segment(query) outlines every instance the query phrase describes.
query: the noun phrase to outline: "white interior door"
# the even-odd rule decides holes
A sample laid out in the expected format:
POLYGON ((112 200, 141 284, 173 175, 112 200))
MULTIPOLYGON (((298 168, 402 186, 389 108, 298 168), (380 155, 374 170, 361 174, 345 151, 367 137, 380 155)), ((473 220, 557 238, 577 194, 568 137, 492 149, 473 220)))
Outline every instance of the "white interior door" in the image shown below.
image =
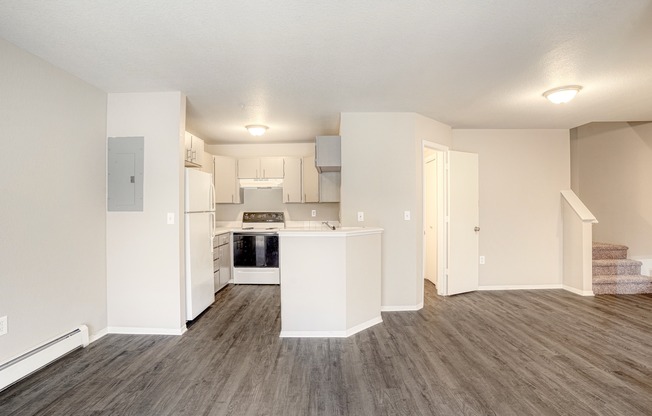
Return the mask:
POLYGON ((448 160, 449 164, 449 234, 448 254, 449 258, 447 284, 447 294, 452 295, 477 290, 478 286, 479 222, 479 195, 478 154, 450 151, 448 160))

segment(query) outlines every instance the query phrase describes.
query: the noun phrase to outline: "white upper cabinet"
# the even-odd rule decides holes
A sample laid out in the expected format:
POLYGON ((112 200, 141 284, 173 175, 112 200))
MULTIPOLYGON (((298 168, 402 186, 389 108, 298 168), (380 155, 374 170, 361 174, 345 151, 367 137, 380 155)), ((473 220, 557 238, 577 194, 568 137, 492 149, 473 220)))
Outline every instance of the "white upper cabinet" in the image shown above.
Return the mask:
POLYGON ((283 157, 265 157, 261 158, 251 158, 239 159, 238 164, 238 178, 245 179, 280 179, 284 177, 283 161, 283 157))
POLYGON ((241 203, 240 192, 240 187, 236 173, 238 164, 235 158, 224 156, 213 156, 213 174, 215 190, 215 203, 241 203))
POLYGON ((204 141, 201 139, 185 131, 185 153, 184 158, 186 167, 201 167, 202 165, 204 154, 204 141))
POLYGON ((302 158, 302 164, 303 203, 315 203, 319 202, 319 174, 315 166, 315 155, 309 155, 302 158))
POLYGON ((302 203, 302 159, 300 158, 288 157, 284 159, 284 168, 285 176, 283 182, 283 203, 302 203))

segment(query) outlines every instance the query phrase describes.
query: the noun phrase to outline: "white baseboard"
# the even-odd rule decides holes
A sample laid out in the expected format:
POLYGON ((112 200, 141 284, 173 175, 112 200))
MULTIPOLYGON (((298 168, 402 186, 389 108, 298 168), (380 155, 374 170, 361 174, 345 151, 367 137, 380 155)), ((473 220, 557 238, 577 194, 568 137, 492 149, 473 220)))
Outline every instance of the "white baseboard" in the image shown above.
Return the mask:
POLYGON ((516 290, 531 290, 554 289, 563 289, 562 284, 544 284, 542 285, 497 285, 479 286, 478 289, 480 291, 493 291, 516 290))
POLYGON ((355 326, 347 330, 337 331, 281 331, 280 336, 282 338, 345 338, 357 333, 377 324, 382 322, 382 317, 379 316, 355 326))
POLYGON ((76 329, 68 333, 60 335, 45 342, 26 352, 14 357, 0 364, 0 391, 64 356, 74 350, 87 346, 89 342, 88 329, 85 325, 81 325, 76 329))
POLYGON ((108 328, 105 328, 89 336, 89 343, 92 343, 98 340, 108 334, 108 328))
POLYGON ((187 331, 185 324, 183 327, 178 329, 170 328, 153 328, 131 327, 108 327, 108 333, 113 334, 147 335, 181 335, 187 331))
POLYGON ((381 311, 384 312, 388 312, 409 311, 415 311, 419 310, 423 308, 423 302, 421 302, 415 305, 403 305, 385 306, 381 306, 381 311))
POLYGON ((583 296, 594 296, 594 294, 592 290, 588 291, 585 291, 578 289, 565 285, 563 285, 563 289, 578 295, 583 296))
POLYGON ((382 319, 381 315, 371 319, 367 321, 348 329, 346 332, 347 337, 355 334, 371 327, 380 323, 382 323, 382 319))

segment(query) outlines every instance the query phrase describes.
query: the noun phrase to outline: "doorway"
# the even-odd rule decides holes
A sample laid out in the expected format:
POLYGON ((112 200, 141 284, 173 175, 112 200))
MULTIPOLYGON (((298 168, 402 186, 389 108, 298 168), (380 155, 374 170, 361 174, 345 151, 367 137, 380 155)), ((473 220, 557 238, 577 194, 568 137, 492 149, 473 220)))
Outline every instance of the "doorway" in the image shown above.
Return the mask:
POLYGON ((423 279, 435 285, 439 295, 445 295, 447 282, 445 273, 446 267, 447 234, 445 218, 445 197, 446 193, 445 186, 445 171, 447 148, 436 144, 424 141, 423 146, 423 255, 423 279))

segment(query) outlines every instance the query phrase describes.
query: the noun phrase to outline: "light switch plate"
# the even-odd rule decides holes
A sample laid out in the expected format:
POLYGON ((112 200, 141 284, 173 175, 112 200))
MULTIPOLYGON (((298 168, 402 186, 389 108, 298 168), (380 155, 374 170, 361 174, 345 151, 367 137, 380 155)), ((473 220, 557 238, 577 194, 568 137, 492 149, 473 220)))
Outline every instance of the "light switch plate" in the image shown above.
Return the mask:
POLYGON ((485 263, 485 256, 479 256, 479 264, 484 265, 485 263))
POLYGON ((404 211, 404 220, 409 221, 411 218, 411 212, 409 211, 404 211))
POLYGON ((364 212, 358 212, 357 215, 357 220, 360 222, 364 221, 364 212))
POLYGON ((174 214, 175 213, 167 213, 167 224, 172 225, 173 225, 175 221, 174 214))
POLYGON ((0 317, 0 335, 5 335, 7 332, 7 316, 2 316, 4 317, 0 317))
POLYGON ((317 211, 313 209, 311 212, 311 217, 316 217, 317 213, 317 211))

